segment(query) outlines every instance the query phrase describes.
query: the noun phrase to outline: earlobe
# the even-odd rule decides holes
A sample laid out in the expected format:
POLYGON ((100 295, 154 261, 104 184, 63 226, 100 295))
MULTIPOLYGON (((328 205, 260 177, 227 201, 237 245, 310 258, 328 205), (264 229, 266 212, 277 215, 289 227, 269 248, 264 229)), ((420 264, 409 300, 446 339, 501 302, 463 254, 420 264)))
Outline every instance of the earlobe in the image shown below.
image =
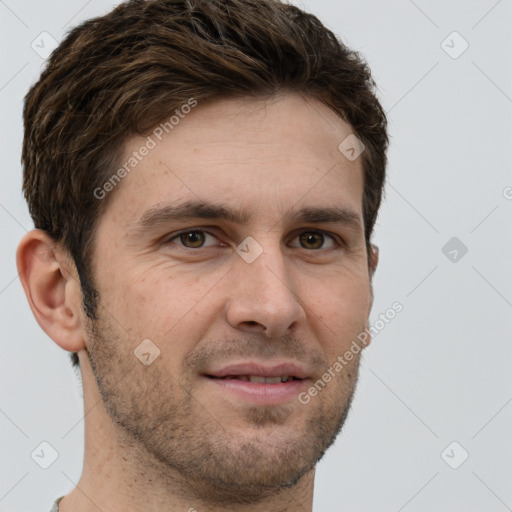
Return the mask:
POLYGON ((372 243, 371 245, 370 243, 370 252, 369 256, 370 266, 370 277, 372 278, 376 270, 378 264, 379 258, 379 247, 376 245, 372 243))
POLYGON ((69 266, 62 250, 54 240, 41 230, 32 230, 23 237, 18 246, 16 257, 18 273, 31 309, 39 325, 60 347, 68 351, 78 351, 85 348, 85 344, 81 321, 81 299, 80 286, 78 278, 69 266))
MULTIPOLYGON (((370 285, 369 294, 369 303, 367 319, 365 324, 365 328, 368 333, 369 331, 369 318, 373 304, 374 300, 373 283, 373 277, 377 267, 379 259, 379 248, 374 244, 370 244, 370 252, 368 256, 369 260, 369 268, 370 280, 369 287, 370 285)), ((370 338, 365 344, 367 347, 371 342, 371 335, 370 338)))
POLYGON ((368 256, 369 283, 370 301, 370 306, 370 311, 373 304, 374 293, 373 292, 373 277, 377 268, 378 263, 379 259, 379 248, 374 244, 370 244, 370 250, 368 256))

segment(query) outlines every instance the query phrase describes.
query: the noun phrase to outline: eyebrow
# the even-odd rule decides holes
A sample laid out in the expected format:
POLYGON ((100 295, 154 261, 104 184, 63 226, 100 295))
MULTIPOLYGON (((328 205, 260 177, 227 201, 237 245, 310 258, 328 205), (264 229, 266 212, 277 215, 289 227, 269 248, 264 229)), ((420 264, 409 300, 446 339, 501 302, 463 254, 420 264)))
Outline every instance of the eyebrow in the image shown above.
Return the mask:
MULTIPOLYGON (((158 204, 146 210, 130 229, 130 233, 138 233, 145 232, 160 225, 164 225, 177 220, 206 219, 223 220, 242 225, 247 224, 252 217, 247 212, 225 205, 197 200, 198 201, 187 201, 180 204, 158 204)), ((334 223, 346 225, 350 228, 359 231, 362 227, 360 216, 354 210, 344 207, 331 207, 307 207, 297 210, 291 210, 283 215, 283 220, 315 224, 326 223, 334 223)))

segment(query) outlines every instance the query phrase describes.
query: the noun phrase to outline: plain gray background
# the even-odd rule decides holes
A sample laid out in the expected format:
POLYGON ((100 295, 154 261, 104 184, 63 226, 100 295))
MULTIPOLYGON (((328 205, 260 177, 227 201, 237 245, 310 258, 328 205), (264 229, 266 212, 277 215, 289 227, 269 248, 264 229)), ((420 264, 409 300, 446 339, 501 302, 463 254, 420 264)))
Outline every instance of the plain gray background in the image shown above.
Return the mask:
MULTIPOLYGON (((366 511, 464 511, 497 512, 512 510, 512 383, 511 360, 512 276, 512 130, 511 1, 309 0, 295 3, 314 13, 349 46, 362 52, 371 66, 390 125, 391 140, 387 193, 376 228, 375 242, 380 246, 380 264, 374 283, 376 297, 371 317, 372 323, 397 300, 405 309, 377 335, 365 353, 354 404, 341 436, 318 466, 314 502, 315 512, 366 511)), ((52 37, 59 42, 68 29, 83 20, 106 12, 115 4, 101 0, 44 1, 0 0, 0 36, 2 51, 0 83, 2 160, 0 197, 1 253, 0 295, 1 306, 0 409, 1 446, 0 511, 48 511, 54 499, 70 491, 81 475, 83 452, 83 417, 81 388, 67 355, 46 336, 34 319, 17 276, 14 257, 18 241, 33 226, 21 191, 22 98, 40 74, 52 37), (45 441, 55 448, 59 456, 48 469, 42 469, 30 456, 45 441)))

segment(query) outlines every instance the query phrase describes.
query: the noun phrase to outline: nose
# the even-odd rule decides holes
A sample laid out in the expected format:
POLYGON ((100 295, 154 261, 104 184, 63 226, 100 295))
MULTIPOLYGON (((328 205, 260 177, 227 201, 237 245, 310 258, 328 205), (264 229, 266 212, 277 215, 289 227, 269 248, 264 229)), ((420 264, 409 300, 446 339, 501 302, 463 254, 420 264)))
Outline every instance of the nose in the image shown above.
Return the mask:
POLYGON ((227 306, 227 320, 230 325, 237 330, 249 333, 257 333, 264 332, 269 338, 280 337, 290 333, 306 316, 296 289, 296 284, 288 277, 289 273, 280 250, 277 248, 270 251, 265 250, 253 263, 248 263, 240 258, 232 275, 233 284, 227 306))

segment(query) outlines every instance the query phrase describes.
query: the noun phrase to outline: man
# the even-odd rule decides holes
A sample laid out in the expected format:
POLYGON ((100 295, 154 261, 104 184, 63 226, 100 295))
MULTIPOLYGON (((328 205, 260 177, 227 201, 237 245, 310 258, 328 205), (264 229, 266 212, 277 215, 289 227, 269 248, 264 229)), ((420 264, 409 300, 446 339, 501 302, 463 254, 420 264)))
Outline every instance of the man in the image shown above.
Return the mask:
POLYGON ((379 255, 371 239, 384 185, 388 138, 385 114, 373 92, 375 86, 365 62, 345 46, 313 16, 275 0, 160 0, 125 2, 106 15, 74 28, 51 56, 44 73, 25 98, 24 191, 36 227, 21 240, 17 255, 18 269, 30 306, 39 324, 81 369, 85 414, 85 448, 83 472, 77 487, 53 506, 62 512, 109 511, 312 511, 315 466, 342 428, 355 390, 361 351, 370 341, 365 333, 373 297, 371 281, 379 255), (340 359, 350 349, 353 357, 340 359))

